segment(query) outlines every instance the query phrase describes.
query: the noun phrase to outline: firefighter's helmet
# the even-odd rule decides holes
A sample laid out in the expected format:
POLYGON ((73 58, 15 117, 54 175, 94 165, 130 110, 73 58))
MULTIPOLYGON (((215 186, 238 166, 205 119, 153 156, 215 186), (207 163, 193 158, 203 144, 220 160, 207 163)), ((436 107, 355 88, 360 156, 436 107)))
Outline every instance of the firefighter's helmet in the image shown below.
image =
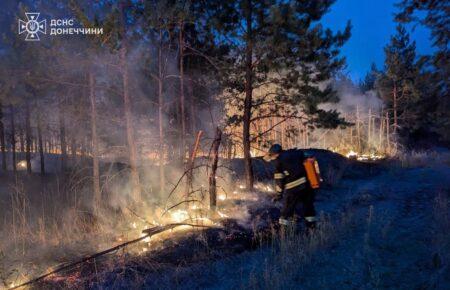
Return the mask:
POLYGON ((278 158, 278 153, 279 155, 282 151, 282 146, 278 144, 275 144, 271 146, 268 152, 263 158, 266 162, 269 162, 277 158, 278 158))
POLYGON ((269 154, 278 154, 282 152, 282 146, 278 144, 274 144, 270 147, 269 152, 269 154))

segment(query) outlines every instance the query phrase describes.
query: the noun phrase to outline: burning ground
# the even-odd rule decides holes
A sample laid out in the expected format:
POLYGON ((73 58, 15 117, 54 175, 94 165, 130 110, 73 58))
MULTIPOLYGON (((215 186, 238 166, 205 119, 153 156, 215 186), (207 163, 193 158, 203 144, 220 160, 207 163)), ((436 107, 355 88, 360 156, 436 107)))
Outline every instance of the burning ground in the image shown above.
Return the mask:
MULTIPOLYGON (((219 199, 219 215, 209 216, 196 204, 182 205, 159 215, 137 212, 116 212, 116 221, 108 213, 108 219, 93 222, 84 220, 80 223, 91 227, 82 229, 73 225, 77 223, 76 219, 68 220, 51 233, 61 233, 43 243, 38 233, 29 232, 28 243, 22 238, 23 247, 7 248, 6 241, 20 240, 18 232, 2 232, 3 243, 2 274, 7 287, 12 286, 50 270, 62 262, 67 263, 100 250, 140 237, 142 229, 180 221, 207 226, 207 228, 179 227, 145 239, 137 243, 46 278, 31 286, 37 288, 181 288, 294 288, 317 289, 332 284, 341 289, 356 288, 422 288, 445 289, 449 286, 449 258, 450 248, 448 216, 450 185, 450 165, 448 155, 435 153, 408 155, 398 160, 375 163, 362 163, 325 151, 314 151, 322 165, 326 183, 317 196, 317 206, 321 214, 321 227, 314 236, 304 236, 301 232, 278 236, 272 222, 278 218, 279 205, 270 203, 271 184, 268 179, 271 173, 271 168, 256 160, 255 167, 259 177, 258 190, 248 194, 239 182, 241 160, 233 160, 229 165, 236 172, 230 178, 235 186, 233 190, 219 199), (429 162, 439 156, 440 162, 429 162), (78 233, 69 231, 78 228, 78 233)), ((79 213, 68 213, 68 217, 89 218, 79 213)))

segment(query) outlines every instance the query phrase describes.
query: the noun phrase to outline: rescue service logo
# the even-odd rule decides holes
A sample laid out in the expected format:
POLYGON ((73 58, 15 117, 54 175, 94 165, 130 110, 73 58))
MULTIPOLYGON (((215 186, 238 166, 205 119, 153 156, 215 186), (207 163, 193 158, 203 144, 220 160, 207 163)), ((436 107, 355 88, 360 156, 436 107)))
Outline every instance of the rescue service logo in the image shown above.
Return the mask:
POLYGON ((39 37, 39 33, 46 34, 46 32, 47 24, 45 19, 40 21, 39 20, 40 13, 26 13, 25 12, 27 21, 22 21, 24 20, 19 19, 18 29, 18 33, 21 34, 26 33, 26 36, 25 40, 28 41, 39 41, 40 39, 39 37))
POLYGON ((70 18, 60 19, 51 19, 47 23, 47 18, 39 21, 40 13, 32 12, 25 13, 26 21, 19 19, 18 22, 18 31, 19 35, 26 34, 25 41, 37 41, 41 40, 38 34, 47 34, 47 24, 50 23, 49 36, 75 35, 98 35, 103 34, 103 28, 95 27, 75 27, 75 20, 70 18))

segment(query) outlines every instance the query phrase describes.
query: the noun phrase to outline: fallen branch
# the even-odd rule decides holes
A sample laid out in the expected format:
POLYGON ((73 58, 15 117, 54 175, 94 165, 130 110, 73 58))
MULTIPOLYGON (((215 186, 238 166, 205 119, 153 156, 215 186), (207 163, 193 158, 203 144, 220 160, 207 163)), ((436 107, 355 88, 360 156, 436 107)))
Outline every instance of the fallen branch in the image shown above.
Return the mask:
POLYGON ((180 226, 187 226, 209 228, 209 226, 192 224, 188 223, 174 223, 162 226, 158 226, 144 230, 142 231, 145 235, 136 239, 120 244, 116 246, 100 252, 91 255, 83 258, 75 262, 57 267, 56 269, 52 271, 14 287, 8 289, 16 289, 33 284, 42 280, 52 275, 62 271, 70 269, 76 266, 94 259, 104 255, 115 251, 119 249, 138 242, 152 236, 174 228, 180 226))
POLYGON ((195 202, 201 202, 199 203, 203 202, 201 200, 193 199, 187 199, 189 200, 184 200, 175 204, 176 205, 171 206, 164 211, 161 215, 161 217, 162 217, 172 209, 184 203, 195 202))

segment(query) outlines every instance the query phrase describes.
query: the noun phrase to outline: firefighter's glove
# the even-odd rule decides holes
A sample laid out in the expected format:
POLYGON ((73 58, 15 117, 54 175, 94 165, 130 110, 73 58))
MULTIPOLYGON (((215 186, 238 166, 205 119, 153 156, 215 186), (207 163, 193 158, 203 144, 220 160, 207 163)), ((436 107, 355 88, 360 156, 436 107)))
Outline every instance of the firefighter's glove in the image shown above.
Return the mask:
POLYGON ((277 202, 281 200, 282 200, 283 196, 281 193, 278 194, 272 197, 272 202, 277 202))

